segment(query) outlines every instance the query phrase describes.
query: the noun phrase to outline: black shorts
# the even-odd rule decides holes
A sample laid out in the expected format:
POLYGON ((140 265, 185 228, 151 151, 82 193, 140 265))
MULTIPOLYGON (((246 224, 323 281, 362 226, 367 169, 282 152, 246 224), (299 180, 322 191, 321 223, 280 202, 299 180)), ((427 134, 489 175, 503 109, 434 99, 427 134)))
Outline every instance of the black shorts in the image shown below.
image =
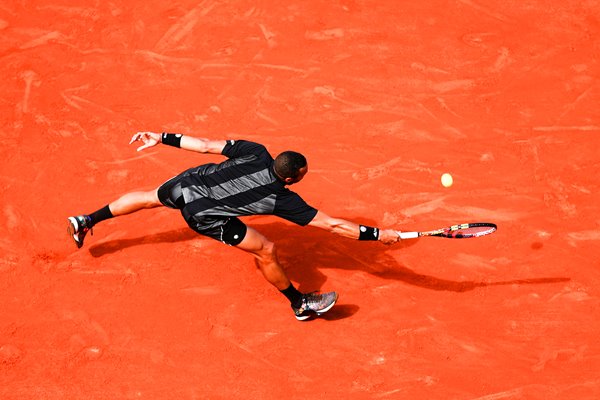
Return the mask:
POLYGON ((185 203, 181 187, 181 179, 188 171, 185 172, 170 179, 159 187, 158 192, 158 197, 161 203, 167 207, 180 210, 185 220, 189 227, 198 233, 215 239, 232 246, 238 245, 244 239, 247 232, 247 227, 238 217, 214 216, 190 216, 185 211, 185 203))

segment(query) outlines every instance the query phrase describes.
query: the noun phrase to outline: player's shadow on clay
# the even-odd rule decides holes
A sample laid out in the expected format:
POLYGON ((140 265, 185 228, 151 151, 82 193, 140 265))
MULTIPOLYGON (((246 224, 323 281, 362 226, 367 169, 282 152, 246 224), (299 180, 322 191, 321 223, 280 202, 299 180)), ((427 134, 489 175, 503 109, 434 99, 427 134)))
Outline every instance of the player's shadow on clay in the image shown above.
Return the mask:
MULTIPOLYGON (((483 287, 519 284, 548 284, 570 281, 568 277, 542 277, 494 282, 458 281, 444 279, 416 272, 402 265, 388 253, 393 249, 401 249, 414 245, 418 240, 408 240, 389 246, 372 242, 361 242, 340 237, 316 228, 303 228, 283 223, 276 222, 267 224, 251 225, 276 243, 278 256, 291 280, 299 283, 299 290, 307 292, 317 290, 323 286, 328 278, 319 270, 330 268, 361 271, 386 279, 396 280, 427 289, 441 291, 465 292, 483 287)), ((92 256, 99 257, 138 245, 158 243, 172 243, 193 240, 213 240, 199 235, 187 227, 169 231, 133 238, 112 240, 92 245, 89 250, 92 256)), ((337 307, 338 313, 330 315, 330 318, 342 318, 352 315, 357 311, 357 307, 349 305, 345 308, 337 307)), ((224 246, 222 251, 237 251, 224 246)))
MULTIPOLYGON (((90 254, 94 257, 100 257, 123 250, 127 248, 146 244, 171 243, 195 240, 206 240, 210 241, 214 240, 199 235, 187 227, 185 228, 172 230, 138 237, 110 240, 92 245, 89 249, 90 254)), ((359 307, 351 304, 339 304, 320 318, 330 321, 338 320, 350 317, 358 311, 359 307)), ((240 250, 229 249, 223 245, 223 251, 230 251, 235 252, 240 250)), ((309 291, 314 291, 318 287, 313 287, 309 291)))
POLYGON ((186 228, 177 229, 138 237, 111 240, 102 242, 92 245, 89 249, 90 254, 94 257, 101 257, 105 255, 117 252, 129 247, 147 244, 166 243, 173 243, 191 240, 200 238, 197 233, 186 227, 186 228))

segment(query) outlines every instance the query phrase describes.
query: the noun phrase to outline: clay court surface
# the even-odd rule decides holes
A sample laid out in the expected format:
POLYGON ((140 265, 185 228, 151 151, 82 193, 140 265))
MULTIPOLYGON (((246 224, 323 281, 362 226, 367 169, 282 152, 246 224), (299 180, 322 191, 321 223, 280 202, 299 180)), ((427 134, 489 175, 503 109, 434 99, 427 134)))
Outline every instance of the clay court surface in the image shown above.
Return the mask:
POLYGON ((488 0, 422 1, 176 1, 62 2, 10 1, 0 4, 1 137, 0 282, 0 399, 485 399, 600 399, 600 214, 598 205, 600 157, 600 3, 596 1, 494 1, 488 0), (192 233, 176 210, 148 210, 98 224, 79 251, 66 235, 66 217, 96 210, 128 191, 152 189, 184 169, 223 158, 159 146, 140 153, 127 143, 135 132, 145 130, 177 132, 215 139, 246 139, 264 143, 274 155, 289 148, 306 154, 311 172, 293 189, 315 207, 331 215, 383 228, 426 230, 464 222, 486 221, 498 223, 498 232, 478 239, 421 238, 390 246, 341 238, 313 228, 302 228, 272 217, 258 216, 243 219, 277 243, 282 264, 301 291, 339 291, 339 303, 323 318, 298 323, 285 299, 263 279, 249 254, 192 233), (454 186, 444 189, 439 178, 444 171, 453 174, 454 186))

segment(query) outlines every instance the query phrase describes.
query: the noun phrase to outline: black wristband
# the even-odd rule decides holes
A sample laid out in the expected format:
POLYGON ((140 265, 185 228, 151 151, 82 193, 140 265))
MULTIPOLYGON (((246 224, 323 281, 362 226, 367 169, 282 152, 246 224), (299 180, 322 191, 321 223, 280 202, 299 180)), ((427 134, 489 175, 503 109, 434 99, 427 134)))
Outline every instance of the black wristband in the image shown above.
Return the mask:
POLYGON ((180 144, 182 136, 181 134, 176 134, 164 132, 163 131, 161 141, 163 144, 175 147, 180 148, 180 144))
POLYGON ((373 241, 374 240, 378 240, 379 236, 379 230, 378 228, 360 225, 359 228, 359 236, 358 240, 364 241, 365 240, 369 240, 373 241))

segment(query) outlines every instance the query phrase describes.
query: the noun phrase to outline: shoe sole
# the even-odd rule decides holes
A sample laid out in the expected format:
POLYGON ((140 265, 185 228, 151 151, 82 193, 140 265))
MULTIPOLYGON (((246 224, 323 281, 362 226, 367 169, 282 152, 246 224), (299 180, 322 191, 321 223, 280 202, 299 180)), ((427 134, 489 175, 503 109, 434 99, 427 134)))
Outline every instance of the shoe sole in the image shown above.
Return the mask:
POLYGON ((296 319, 299 321, 303 321, 308 319, 312 317, 312 314, 308 314, 310 315, 298 316, 296 316, 296 319))
MULTIPOLYGON (((335 305, 337 301, 339 296, 336 294, 335 298, 331 304, 317 312, 318 311, 313 312, 318 316, 320 316, 328 311, 335 305)), ((297 320, 302 321, 311 318, 312 314, 308 314, 310 315, 300 316, 296 316, 297 320)))
POLYGON ((75 236, 77 234, 78 224, 77 220, 73 217, 68 217, 68 224, 67 231, 69 235, 73 240, 78 248, 81 248, 83 244, 79 242, 75 236))

